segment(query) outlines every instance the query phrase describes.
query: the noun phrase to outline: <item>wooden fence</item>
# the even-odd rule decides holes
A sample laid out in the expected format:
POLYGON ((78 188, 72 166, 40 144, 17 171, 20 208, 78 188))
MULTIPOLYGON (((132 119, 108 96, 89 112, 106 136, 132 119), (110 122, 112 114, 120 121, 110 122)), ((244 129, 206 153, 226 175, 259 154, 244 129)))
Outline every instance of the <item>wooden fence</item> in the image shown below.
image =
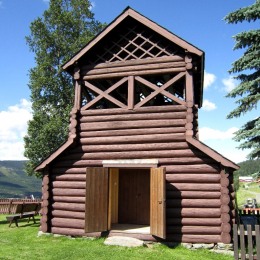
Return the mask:
POLYGON ((260 225, 259 227, 260 219, 260 209, 258 208, 256 209, 244 209, 238 211, 238 224, 233 224, 233 235, 234 253, 234 257, 236 260, 240 259, 244 260, 245 259, 253 260, 254 259, 260 260, 260 225))
POLYGON ((34 203, 41 202, 41 199, 8 199, 0 199, 0 214, 14 214, 16 210, 17 205, 23 203, 34 203))

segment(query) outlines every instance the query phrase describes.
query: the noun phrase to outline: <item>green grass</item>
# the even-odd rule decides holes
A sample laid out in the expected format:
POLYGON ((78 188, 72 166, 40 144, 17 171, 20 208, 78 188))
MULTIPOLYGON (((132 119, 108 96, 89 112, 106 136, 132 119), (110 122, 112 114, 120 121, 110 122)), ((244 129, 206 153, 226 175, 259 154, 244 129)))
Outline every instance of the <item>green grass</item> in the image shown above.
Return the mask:
POLYGON ((257 199, 258 206, 259 208, 260 206, 260 202, 258 198, 257 198, 257 194, 260 194, 260 192, 259 183, 241 183, 240 182, 238 191, 236 193, 237 200, 237 204, 239 209, 242 209, 244 205, 246 202, 247 198, 253 198, 257 199))
POLYGON ((25 220, 20 222, 18 228, 13 225, 9 228, 4 215, 0 215, 0 259, 3 260, 29 259, 31 260, 35 259, 39 260, 42 259, 46 260, 53 259, 68 259, 72 260, 81 259, 118 259, 122 260, 127 259, 163 259, 186 260, 202 259, 205 260, 230 260, 234 258, 227 255, 213 253, 206 250, 189 250, 180 246, 174 248, 170 248, 164 245, 156 244, 151 248, 146 247, 136 248, 128 248, 116 246, 107 246, 103 245, 104 239, 93 239, 95 240, 80 238, 58 237, 44 235, 44 236, 37 237, 39 226, 39 224, 27 223, 25 220))

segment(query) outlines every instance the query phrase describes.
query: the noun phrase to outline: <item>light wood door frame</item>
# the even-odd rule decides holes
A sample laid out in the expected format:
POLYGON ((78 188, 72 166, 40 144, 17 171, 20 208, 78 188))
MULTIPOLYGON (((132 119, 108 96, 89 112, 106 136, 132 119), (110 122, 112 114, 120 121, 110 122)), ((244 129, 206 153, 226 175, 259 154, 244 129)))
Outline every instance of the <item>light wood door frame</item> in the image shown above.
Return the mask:
POLYGON ((150 193, 151 191, 150 198, 150 233, 155 236, 165 239, 166 237, 166 195, 165 172, 165 168, 151 168, 150 175, 150 193))

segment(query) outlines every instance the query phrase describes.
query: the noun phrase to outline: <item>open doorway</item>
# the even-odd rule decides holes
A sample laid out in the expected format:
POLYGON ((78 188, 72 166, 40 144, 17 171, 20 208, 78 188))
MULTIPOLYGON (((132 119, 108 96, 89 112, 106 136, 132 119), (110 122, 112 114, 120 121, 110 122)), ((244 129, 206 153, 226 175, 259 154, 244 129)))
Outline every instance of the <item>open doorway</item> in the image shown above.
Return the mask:
POLYGON ((111 210, 111 230, 115 230, 123 232, 127 232, 132 233, 132 232, 141 233, 150 233, 150 169, 128 169, 122 168, 120 169, 113 169, 110 173, 110 194, 111 202, 110 206, 111 210))
POLYGON ((139 168, 121 167, 117 168, 99 167, 88 167, 86 173, 86 199, 85 222, 85 233, 105 231, 116 231, 131 233, 135 233, 150 234, 162 238, 166 238, 165 193, 165 168, 139 168))

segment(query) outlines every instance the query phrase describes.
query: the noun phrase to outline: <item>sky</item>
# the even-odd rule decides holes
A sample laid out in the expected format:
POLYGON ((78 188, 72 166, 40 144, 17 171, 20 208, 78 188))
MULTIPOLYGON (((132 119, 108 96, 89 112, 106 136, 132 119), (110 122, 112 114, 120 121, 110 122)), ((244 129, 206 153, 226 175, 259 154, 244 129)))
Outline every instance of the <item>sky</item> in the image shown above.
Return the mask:
MULTIPOLYGON (((128 6, 132 8, 205 52, 204 97, 203 106, 199 112, 199 132, 200 140, 229 159, 237 163, 245 160, 249 150, 240 150, 236 148, 240 144, 231 139, 236 131, 249 120, 259 116, 259 109, 234 119, 226 119, 227 114, 236 107, 235 100, 224 96, 238 84, 228 72, 232 63, 242 55, 242 50, 233 51, 234 43, 233 36, 242 31, 257 28, 256 23, 227 24, 223 19, 227 14, 242 7, 253 4, 255 0, 220 0, 216 1, 206 0, 187 0, 183 1, 173 0, 92 0, 92 9, 96 19, 102 22, 109 23, 128 6)), ((26 134, 28 121, 32 118, 30 91, 28 87, 29 77, 29 69, 35 66, 34 55, 26 44, 25 37, 30 35, 30 23, 42 15, 49 5, 48 0, 0 0, 0 135, 0 160, 20 160, 27 159, 23 156, 24 148, 23 138, 26 134)))

